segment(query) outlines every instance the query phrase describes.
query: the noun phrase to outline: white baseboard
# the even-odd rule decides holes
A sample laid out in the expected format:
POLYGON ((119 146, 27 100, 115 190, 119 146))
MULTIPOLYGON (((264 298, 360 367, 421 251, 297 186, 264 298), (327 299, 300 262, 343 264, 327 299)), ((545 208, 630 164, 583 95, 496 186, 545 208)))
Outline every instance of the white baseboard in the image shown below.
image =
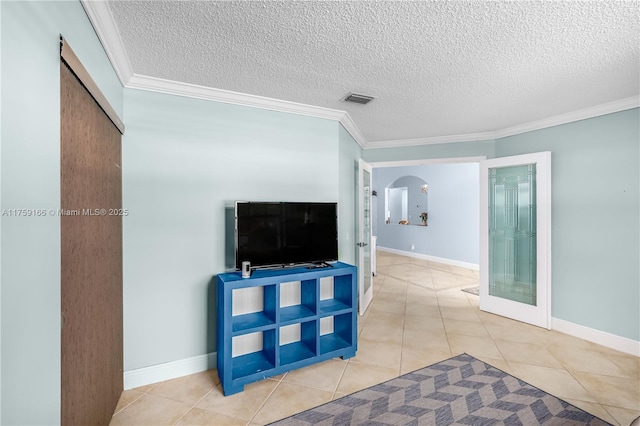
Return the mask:
POLYGON ((627 338, 619 336, 606 332, 591 328, 564 320, 552 317, 552 329, 563 333, 595 343, 629 354, 640 357, 640 342, 627 338))
POLYGON ((405 256, 419 259, 431 261, 444 264, 466 268, 468 269, 479 270, 479 264, 466 262, 445 258, 422 254, 408 251, 404 251, 396 249, 378 246, 377 245, 377 250, 381 251, 405 256))
POLYGON ((134 370, 124 371, 124 389, 126 390, 176 378, 208 370, 216 367, 216 361, 217 353, 213 352, 208 354, 146 367, 134 370))

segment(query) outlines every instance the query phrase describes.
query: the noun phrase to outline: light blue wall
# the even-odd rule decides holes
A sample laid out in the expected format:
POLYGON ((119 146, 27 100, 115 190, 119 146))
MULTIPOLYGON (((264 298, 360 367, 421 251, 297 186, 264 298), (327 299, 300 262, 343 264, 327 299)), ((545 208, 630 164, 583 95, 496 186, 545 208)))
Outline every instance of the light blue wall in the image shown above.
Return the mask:
MULTIPOLYGON (((1 54, 2 58, 1 87, 1 209, 58 209, 60 205, 60 133, 59 34, 64 36, 105 94, 116 111, 123 113, 122 89, 80 3, 76 1, 66 2, 21 2, 1 1, 1 54)), ((1 424, 59 424, 60 414, 60 221, 58 217, 20 217, 2 216, 1 221, 1 303, 1 424)))
POLYGON ((496 140, 496 156, 506 156, 548 150, 552 152, 552 311, 554 317, 635 340, 640 340, 640 274, 638 268, 640 261, 639 217, 640 171, 640 109, 626 111, 496 140))
MULTIPOLYGON (((375 231, 378 246, 469 263, 478 264, 479 236, 479 163, 461 163, 459 164, 436 164, 406 167, 382 167, 373 169, 373 189, 377 191, 375 219, 375 231), (428 227, 385 223, 385 188, 403 176, 417 176, 428 183, 428 227)), ((417 223, 420 218, 412 218, 411 223, 417 223)))
POLYGON ((358 170, 358 162, 361 157, 362 149, 340 123, 338 126, 339 150, 339 251, 340 259, 348 263, 353 264, 357 264, 356 249, 356 245, 357 237, 356 233, 357 209, 357 201, 356 182, 358 170))
MULTIPOLYGON (((215 351, 215 303, 212 278, 225 269, 225 205, 236 200, 277 201, 339 201, 343 182, 351 177, 339 166, 355 154, 347 141, 339 141, 339 122, 195 99, 126 89, 125 94, 127 132, 123 141, 123 205, 131 212, 124 220, 124 281, 125 371, 207 354, 215 351)), ((347 228, 348 217, 341 217, 340 226, 347 228)))

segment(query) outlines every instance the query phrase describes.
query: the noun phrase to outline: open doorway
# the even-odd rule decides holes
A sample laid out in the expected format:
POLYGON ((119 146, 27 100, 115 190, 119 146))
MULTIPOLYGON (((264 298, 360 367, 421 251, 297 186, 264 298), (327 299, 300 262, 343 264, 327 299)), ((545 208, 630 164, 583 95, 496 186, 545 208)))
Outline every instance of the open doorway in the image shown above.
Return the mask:
POLYGON ((373 231, 379 250, 442 263, 479 270, 479 162, 486 157, 464 158, 430 159, 371 163, 373 172, 373 192, 372 215, 373 231))

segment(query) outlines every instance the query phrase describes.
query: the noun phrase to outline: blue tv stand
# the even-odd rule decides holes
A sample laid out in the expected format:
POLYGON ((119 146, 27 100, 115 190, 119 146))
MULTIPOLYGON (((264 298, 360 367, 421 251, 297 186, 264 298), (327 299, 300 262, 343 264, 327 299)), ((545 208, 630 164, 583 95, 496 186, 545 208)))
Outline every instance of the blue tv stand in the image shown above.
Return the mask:
POLYGON ((349 358, 355 355, 357 347, 357 267, 340 262, 325 268, 313 268, 299 267, 271 270, 255 270, 250 278, 242 278, 240 272, 225 273, 217 275, 217 368, 225 396, 243 391, 246 384, 335 357, 349 358), (234 297, 243 298, 242 290, 250 288, 262 295, 262 309, 258 311, 233 315, 234 297), (293 305, 283 306, 281 291, 283 286, 299 285, 299 299, 293 305), (234 351, 235 342, 249 338, 261 344, 261 349, 236 355, 234 351), (299 330, 299 341, 281 343, 281 330, 286 327, 299 330), (321 298, 321 279, 328 278, 323 281, 323 290, 328 285, 329 298, 325 295, 321 298))

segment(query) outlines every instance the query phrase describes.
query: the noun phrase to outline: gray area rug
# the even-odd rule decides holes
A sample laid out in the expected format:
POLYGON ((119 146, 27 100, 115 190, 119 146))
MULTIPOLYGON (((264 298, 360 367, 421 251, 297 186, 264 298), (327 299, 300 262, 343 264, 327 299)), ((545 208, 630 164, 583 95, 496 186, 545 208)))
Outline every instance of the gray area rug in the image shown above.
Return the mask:
POLYGON ((467 354, 463 354, 363 390, 273 423, 278 426, 331 425, 471 425, 475 426, 494 425, 608 425, 610 424, 572 405, 467 354))

